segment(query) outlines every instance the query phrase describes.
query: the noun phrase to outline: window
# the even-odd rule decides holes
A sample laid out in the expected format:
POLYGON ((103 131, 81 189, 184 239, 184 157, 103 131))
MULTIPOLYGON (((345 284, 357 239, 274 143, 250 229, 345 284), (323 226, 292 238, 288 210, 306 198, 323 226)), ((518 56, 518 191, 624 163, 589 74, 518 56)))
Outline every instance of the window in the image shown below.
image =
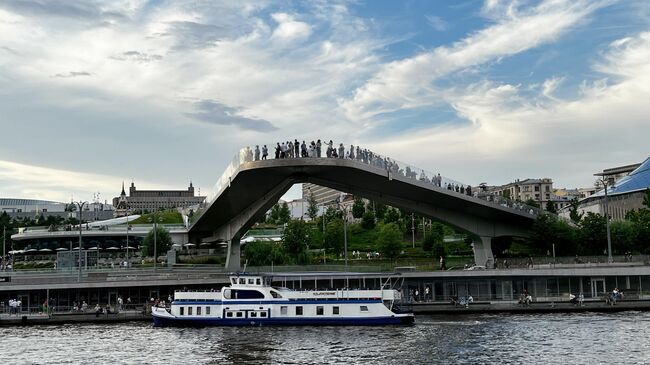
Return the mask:
POLYGON ((333 309, 333 313, 334 315, 338 315, 340 314, 339 312, 339 308, 338 306, 334 306, 333 309))
POLYGON ((229 318, 233 317, 233 313, 231 312, 227 312, 226 315, 226 317, 230 317, 229 318))
POLYGON ((281 306, 280 309, 281 315, 287 315, 288 313, 288 307, 286 306, 281 306))
POLYGON ((197 307, 196 310, 196 315, 201 315, 201 311, 202 313, 201 309, 202 309, 201 307, 197 307))
POLYGON ((237 279, 236 278, 232 278, 232 280, 231 278, 232 284, 237 284, 237 279))
POLYGON ((277 292, 273 290, 270 291, 272 297, 275 298, 282 298, 282 296, 277 292))
POLYGON ((210 315, 211 308, 208 306, 206 306, 205 309, 205 313, 206 315, 210 315))
POLYGON ((540 187, 539 186, 535 186, 534 189, 535 192, 539 192, 540 191, 540 187))
POLYGON ((248 284, 252 284, 250 285, 254 284, 254 279, 253 278, 249 278, 248 280, 248 284))
POLYGON ((188 307, 188 313, 186 314, 191 315, 193 314, 193 307, 188 307))
POLYGON ((301 306, 296 306, 296 315, 303 315, 303 307, 301 306))
POLYGON ((239 284, 246 284, 246 282, 245 278, 240 278, 239 280, 239 284))
POLYGON ((180 307, 180 314, 181 316, 184 315, 184 310, 185 308, 184 307, 180 307))
POLYGON ((256 284, 259 285, 261 285, 261 279, 259 278, 256 279, 256 284))
POLYGON ((360 311, 363 312, 368 312, 368 307, 366 306, 360 306, 360 311))
POLYGON ((323 306, 317 306, 316 309, 316 314, 318 315, 322 315, 324 314, 324 310, 323 306))
POLYGON ((240 318, 243 317, 243 313, 241 312, 236 312, 236 317, 240 318))
POLYGON ((250 312, 250 315, 248 315, 252 318, 258 317, 257 316, 257 312, 250 312))
POLYGON ((260 312, 260 317, 264 317, 264 319, 267 315, 267 313, 265 312, 260 312))

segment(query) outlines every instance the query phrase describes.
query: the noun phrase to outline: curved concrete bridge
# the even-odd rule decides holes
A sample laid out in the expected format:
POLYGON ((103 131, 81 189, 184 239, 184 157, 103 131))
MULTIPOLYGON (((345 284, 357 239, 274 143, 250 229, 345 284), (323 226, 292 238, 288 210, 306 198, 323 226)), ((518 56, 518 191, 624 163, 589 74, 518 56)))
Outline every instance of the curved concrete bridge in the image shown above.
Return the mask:
POLYGON ((243 153, 235 158, 215 187, 214 192, 191 218, 189 233, 189 241, 197 244, 203 241, 228 241, 227 269, 238 270, 240 266, 240 237, 270 209, 293 184, 307 182, 349 193, 436 219, 469 232, 474 238, 475 264, 480 265, 494 262, 490 239, 501 236, 523 236, 527 234, 539 211, 517 203, 513 205, 488 201, 449 190, 445 187, 448 180, 444 179, 440 187, 428 181, 405 176, 401 171, 396 172, 357 160, 334 158, 293 158, 251 161, 249 155, 243 153))

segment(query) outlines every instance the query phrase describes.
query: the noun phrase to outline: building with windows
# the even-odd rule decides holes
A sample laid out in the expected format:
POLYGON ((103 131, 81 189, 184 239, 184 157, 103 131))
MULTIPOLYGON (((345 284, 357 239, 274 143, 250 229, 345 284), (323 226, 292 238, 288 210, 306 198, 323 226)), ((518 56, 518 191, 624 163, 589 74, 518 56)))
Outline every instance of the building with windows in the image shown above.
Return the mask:
POLYGON ((644 208, 643 201, 646 190, 650 188, 650 158, 647 158, 643 163, 623 166, 603 170, 595 175, 604 178, 608 183, 606 197, 604 188, 589 196, 581 200, 578 210, 584 213, 589 212, 605 215, 605 206, 612 220, 621 220, 625 219, 627 213, 633 210, 644 208), (629 170, 636 166, 632 171, 629 170))
POLYGON ((545 209, 546 203, 552 199, 553 193, 553 183, 551 178, 542 178, 540 179, 530 179, 520 180, 518 179, 514 182, 501 186, 487 188, 489 193, 502 196, 514 200, 525 202, 530 199, 538 203, 542 209, 545 209))
POLYGON ((117 217, 126 215, 130 212, 138 211, 143 212, 150 212, 164 209, 183 208, 199 204, 205 200, 205 196, 196 196, 194 187, 191 181, 187 190, 138 190, 132 181, 129 190, 129 194, 127 197, 123 184, 120 196, 114 198, 113 201, 117 217))
POLYGON ((334 201, 341 196, 341 192, 337 190, 309 183, 302 183, 302 197, 304 200, 308 200, 312 194, 316 201, 317 205, 321 206, 330 203, 334 201))

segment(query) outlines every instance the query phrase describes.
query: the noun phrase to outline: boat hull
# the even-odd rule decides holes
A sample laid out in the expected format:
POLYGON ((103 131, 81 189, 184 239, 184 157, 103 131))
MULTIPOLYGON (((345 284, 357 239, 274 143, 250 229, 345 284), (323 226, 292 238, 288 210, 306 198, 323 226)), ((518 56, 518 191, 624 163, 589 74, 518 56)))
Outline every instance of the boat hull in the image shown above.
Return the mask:
POLYGON ((323 326, 369 326, 392 325, 403 325, 412 324, 414 320, 413 315, 406 315, 402 314, 389 317, 326 318, 296 318, 232 319, 200 317, 194 318, 178 318, 171 316, 153 316, 153 325, 159 327, 194 327, 217 326, 323 326))

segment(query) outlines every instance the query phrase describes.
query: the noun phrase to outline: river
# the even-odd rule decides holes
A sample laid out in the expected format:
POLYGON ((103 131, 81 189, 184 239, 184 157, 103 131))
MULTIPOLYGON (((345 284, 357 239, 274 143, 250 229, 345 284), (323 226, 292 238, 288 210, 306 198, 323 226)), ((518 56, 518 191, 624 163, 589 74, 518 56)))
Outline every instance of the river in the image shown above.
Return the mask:
POLYGON ((134 323, 101 325, 87 324, 0 328, 0 354, 6 364, 278 364, 319 364, 324 363, 347 364, 565 364, 650 364, 650 312, 624 312, 612 314, 592 313, 573 314, 479 315, 453 316, 417 316, 414 326, 354 327, 173 328, 154 328, 148 323, 134 323))

